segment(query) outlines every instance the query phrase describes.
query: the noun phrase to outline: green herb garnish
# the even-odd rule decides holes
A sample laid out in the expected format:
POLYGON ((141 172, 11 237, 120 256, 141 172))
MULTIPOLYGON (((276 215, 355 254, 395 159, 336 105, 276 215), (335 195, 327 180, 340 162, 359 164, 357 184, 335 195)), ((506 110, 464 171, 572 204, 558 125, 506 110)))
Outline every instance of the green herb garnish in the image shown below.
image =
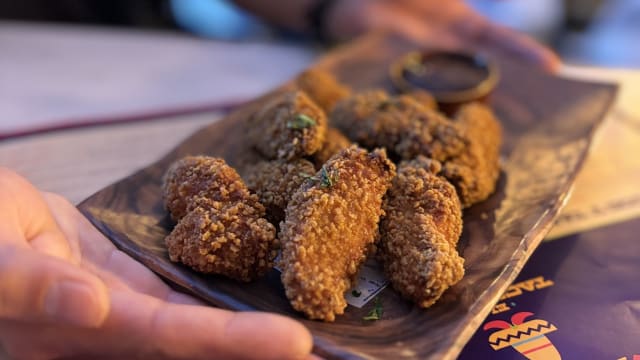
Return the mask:
POLYGON ((320 175, 321 187, 325 187, 329 188, 333 186, 334 184, 338 182, 339 178, 339 174, 337 171, 333 171, 329 173, 325 166, 323 166, 320 175))
POLYGON ((306 179, 310 179, 316 182, 319 182, 321 187, 327 188, 331 187, 337 183, 339 179, 339 174, 337 170, 329 172, 324 165, 321 170, 319 175, 314 176, 301 172, 300 171, 299 175, 306 179))
POLYGON ((351 294, 353 294, 351 295, 355 297, 359 297, 361 296, 361 292, 357 290, 352 290, 351 294))
POLYGON ((374 307, 367 315, 367 316, 363 317, 363 320, 368 321, 374 321, 379 320, 381 319, 383 314, 383 310, 379 297, 376 297, 374 307))
POLYGON ((287 122, 287 128, 294 129, 303 129, 315 126, 317 125, 316 121, 312 118, 307 115, 303 114, 297 114, 294 119, 287 122))

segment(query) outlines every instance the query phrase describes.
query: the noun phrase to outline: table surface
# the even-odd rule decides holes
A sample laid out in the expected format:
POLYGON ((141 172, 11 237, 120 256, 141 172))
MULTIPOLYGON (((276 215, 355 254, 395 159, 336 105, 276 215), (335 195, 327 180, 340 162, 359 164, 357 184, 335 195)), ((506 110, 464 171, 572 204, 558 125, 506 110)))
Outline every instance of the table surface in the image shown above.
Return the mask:
MULTIPOLYGON (((0 165, 13 169, 24 176, 41 189, 63 195, 73 203, 77 203, 109 184, 128 175, 158 159, 190 134, 225 114, 214 111, 120 124, 95 126, 37 134, 0 141, 0 165)), ((640 158, 628 155, 640 152, 640 110, 637 106, 640 102, 640 71, 567 67, 562 72, 568 76, 601 81, 616 81, 622 86, 616 104, 601 128, 589 157, 576 182, 573 193, 550 235, 552 238, 640 216, 640 188, 636 185, 640 175, 640 158)))
MULTIPOLYGON (((219 110, 194 114, 171 116, 153 120, 85 127, 37 134, 0 141, 0 165, 13 169, 24 176, 44 191, 56 192, 77 203, 109 184, 158 159, 190 134, 223 115, 219 110)), ((597 81, 614 81, 622 84, 618 100, 599 133, 598 138, 573 191, 573 195, 551 234, 552 238, 601 225, 640 216, 640 189, 636 186, 640 175, 640 157, 627 155, 640 152, 640 94, 640 71, 569 67, 564 67, 562 75, 597 81)), ((281 60, 270 67, 259 66, 266 53, 288 51, 281 46, 246 44, 243 53, 251 59, 244 64, 251 71, 264 71, 255 77, 262 81, 262 86, 250 85, 251 90, 242 93, 252 97, 285 80, 310 63, 313 58, 313 50, 309 49, 299 57, 268 55, 281 60), (280 69, 273 72, 272 67, 280 69)), ((211 79, 229 70, 213 61, 205 67, 210 71, 205 75, 211 79)), ((34 114, 34 126, 39 126, 48 115, 44 107, 41 113, 34 114)), ((82 92, 92 92, 95 86, 86 83, 82 92)), ((88 123, 91 119, 91 107, 85 115, 88 123)), ((180 69, 175 70, 175 75, 179 80, 180 69)), ((216 86, 224 88, 225 83, 221 82, 216 86)), ((54 117, 49 120, 53 122, 60 120, 54 117)))

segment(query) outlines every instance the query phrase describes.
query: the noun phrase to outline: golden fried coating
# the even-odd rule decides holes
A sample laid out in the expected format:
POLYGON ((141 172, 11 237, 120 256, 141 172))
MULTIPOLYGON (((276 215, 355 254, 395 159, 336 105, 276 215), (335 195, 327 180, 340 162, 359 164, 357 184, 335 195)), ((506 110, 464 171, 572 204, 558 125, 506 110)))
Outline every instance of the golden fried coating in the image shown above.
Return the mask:
POLYGON ((165 240, 171 260, 181 262, 200 272, 220 274, 242 281, 249 281, 263 274, 272 267, 275 254, 276 239, 274 226, 264 219, 265 209, 259 202, 257 196, 251 194, 236 171, 227 165, 224 159, 201 156, 191 156, 176 161, 168 170, 165 176, 163 185, 165 205, 173 217, 178 223, 165 240))
POLYGON ((237 172, 233 168, 229 167, 223 159, 203 156, 188 156, 173 163, 165 174, 163 181, 163 198, 165 206, 169 211, 173 219, 177 221, 184 217, 189 209, 196 206, 194 199, 199 198, 206 198, 216 201, 224 202, 238 200, 248 197, 249 193, 237 172))
POLYGON ((295 91, 283 94, 270 102, 252 116, 247 123, 247 138, 257 150, 270 159, 282 159, 289 160, 310 155, 319 150, 325 140, 327 125, 327 120, 324 111, 320 108, 302 91, 295 91))
POLYGON ((310 69, 299 75, 296 79, 296 83, 302 90, 306 92, 313 101, 317 104, 328 114, 334 107, 337 102, 347 97, 351 94, 351 90, 347 86, 340 83, 337 80, 333 75, 325 71, 316 69, 310 69))
POLYGON ((385 213, 380 223, 380 240, 377 253, 382 262, 386 273, 393 287, 403 296, 425 308, 434 304, 446 289, 458 282, 464 275, 464 259, 457 254, 456 245, 462 231, 462 217, 461 206, 454 187, 444 179, 435 175, 440 169, 440 163, 421 156, 412 161, 402 162, 398 168, 398 174, 385 197, 383 206, 385 213))
POLYGON ((223 202, 200 199, 197 206, 181 219, 165 240, 171 261, 180 262, 200 272, 223 275, 241 281, 251 281, 263 275, 272 268, 276 253, 275 248, 276 242, 274 226, 264 218, 264 208, 253 194, 242 201, 233 201, 223 202))
POLYGON ((266 208, 266 217, 272 224, 277 224, 284 219, 284 212, 289 201, 305 179, 313 175, 316 171, 313 164, 307 160, 301 159, 296 159, 288 162, 283 160, 263 161, 255 164, 246 169, 244 176, 243 176, 249 189, 257 195, 260 201, 266 208))
POLYGON ((313 159, 315 166, 319 169, 327 161, 334 155, 344 149, 348 148, 352 143, 342 132, 335 128, 329 127, 327 131, 326 141, 320 150, 313 155, 313 159))
POLYGON ((456 156, 464 150, 466 142, 461 128, 439 113, 422 105, 411 96, 405 95, 394 97, 385 97, 384 93, 372 92, 357 95, 337 105, 332 115, 331 121, 350 138, 356 142, 368 148, 385 147, 388 151, 401 159, 408 160, 420 155, 428 156, 437 160, 444 160, 456 156))
POLYGON ((353 284, 355 276, 377 234, 383 195, 387 190, 395 173, 395 165, 386 158, 385 150, 376 150, 370 153, 353 145, 332 157, 314 177, 306 180, 292 198, 287 208, 285 221, 281 224, 280 237, 282 244, 282 257, 280 263, 286 295, 294 309, 302 312, 312 319, 335 321, 335 314, 342 314, 347 304, 343 295, 353 284))
POLYGON ((460 108, 453 121, 436 111, 425 107, 415 100, 416 94, 409 94, 391 98, 383 92, 377 91, 359 94, 339 103, 331 115, 331 123, 338 127, 351 139, 368 148, 385 147, 391 155, 403 160, 411 160, 420 154, 442 162, 443 166, 442 174, 454 185, 465 208, 484 200, 494 191, 499 174, 499 151, 501 143, 502 131, 499 123, 489 108, 479 103, 468 104, 460 108))
POLYGON ((471 103, 462 107, 455 116, 455 121, 465 132, 465 136, 468 140, 468 144, 463 153, 447 161, 444 165, 442 173, 455 187, 465 208, 484 200, 494 192, 500 171, 499 162, 499 155, 502 138, 502 128, 491 110, 485 105, 478 103, 471 103))
POLYGON ((329 119, 330 125, 338 129, 354 141, 366 135, 365 132, 362 136, 358 131, 360 127, 372 113, 376 111, 379 105, 389 99, 389 95, 384 90, 369 90, 349 97, 337 103, 333 110, 329 115, 329 119))
POLYGON ((438 105, 436 100, 431 93, 427 92, 428 91, 416 89, 404 95, 399 96, 408 96, 412 98, 425 107, 432 110, 438 110, 438 105))

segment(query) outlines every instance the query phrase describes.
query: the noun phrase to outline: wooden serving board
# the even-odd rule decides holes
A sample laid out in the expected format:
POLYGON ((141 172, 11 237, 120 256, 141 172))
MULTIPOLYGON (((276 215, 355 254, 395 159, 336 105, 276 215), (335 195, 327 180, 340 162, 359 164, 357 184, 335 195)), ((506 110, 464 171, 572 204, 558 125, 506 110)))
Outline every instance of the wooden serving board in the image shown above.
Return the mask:
MULTIPOLYGON (((486 201, 465 211, 463 235, 458 248, 465 259, 466 274, 462 281, 447 292, 434 307, 422 310, 403 300, 389 287, 379 295, 385 312, 381 321, 367 322, 362 320, 373 304, 359 309, 351 306, 333 324, 306 320, 291 308, 284 294, 278 273, 275 269, 263 279, 250 284, 242 284, 220 277, 202 275, 170 262, 162 240, 172 230, 161 200, 161 178, 169 163, 185 155, 205 154, 224 157, 232 166, 239 166, 257 156, 247 145, 243 127, 245 120, 271 96, 294 86, 288 83, 196 133, 159 161, 100 191, 80 204, 81 211, 120 248, 173 284, 217 306, 237 310, 264 310, 288 315, 301 321, 314 333, 315 353, 329 358, 414 359, 454 359, 545 235, 563 204, 588 151, 593 135, 615 96, 616 86, 572 81, 539 72, 526 65, 500 59, 501 82, 490 100, 504 127, 503 170, 496 193, 486 201)), ((408 41, 386 34, 371 35, 329 54, 315 65, 330 70, 342 81, 357 89, 376 87, 391 88, 386 69, 393 60, 416 47, 408 41)))

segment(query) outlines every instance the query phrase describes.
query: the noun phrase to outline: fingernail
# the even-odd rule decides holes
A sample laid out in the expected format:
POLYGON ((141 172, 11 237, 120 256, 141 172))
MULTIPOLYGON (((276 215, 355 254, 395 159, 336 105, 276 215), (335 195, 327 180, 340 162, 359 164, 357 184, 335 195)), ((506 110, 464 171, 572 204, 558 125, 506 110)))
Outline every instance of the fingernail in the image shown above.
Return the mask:
POLYGON ((106 310, 100 298, 99 290, 92 286, 75 281, 68 281, 68 280, 52 284, 47 293, 45 299, 45 312, 54 319, 68 325, 83 327, 97 327, 103 322, 106 315, 106 310))
POLYGON ((309 360, 325 360, 324 358, 314 354, 310 354, 308 358, 306 359, 309 360))

